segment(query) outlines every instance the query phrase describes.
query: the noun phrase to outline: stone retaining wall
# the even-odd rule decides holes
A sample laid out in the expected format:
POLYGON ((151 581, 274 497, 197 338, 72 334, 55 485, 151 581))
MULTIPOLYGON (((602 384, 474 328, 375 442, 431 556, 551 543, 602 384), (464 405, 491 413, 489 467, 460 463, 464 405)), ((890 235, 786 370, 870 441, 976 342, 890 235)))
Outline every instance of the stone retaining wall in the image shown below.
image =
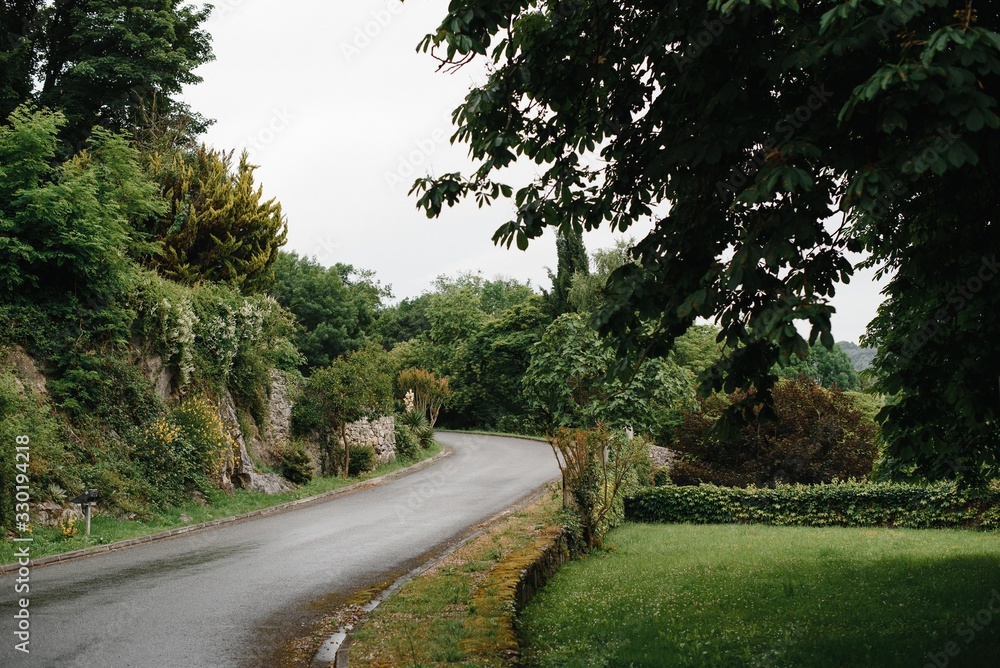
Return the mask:
MULTIPOLYGON (((386 416, 373 421, 365 420, 348 425, 345 430, 348 442, 353 446, 368 446, 374 448, 379 465, 393 462, 396 458, 395 423, 393 416, 386 416)), ((343 447, 343 439, 338 439, 338 446, 343 447)))

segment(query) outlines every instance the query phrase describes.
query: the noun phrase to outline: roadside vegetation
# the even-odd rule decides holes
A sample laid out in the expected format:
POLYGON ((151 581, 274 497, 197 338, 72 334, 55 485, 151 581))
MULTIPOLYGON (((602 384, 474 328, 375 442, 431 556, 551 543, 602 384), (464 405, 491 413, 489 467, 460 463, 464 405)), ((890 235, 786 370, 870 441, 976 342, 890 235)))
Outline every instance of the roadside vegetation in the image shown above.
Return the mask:
POLYGON ((376 609, 356 634, 350 646, 350 665, 377 668, 408 668, 457 665, 485 668, 499 668, 511 665, 518 655, 518 645, 514 627, 514 588, 523 570, 560 531, 557 520, 560 503, 558 492, 546 492, 544 496, 527 507, 516 510, 492 526, 484 533, 402 587, 399 592, 376 609))

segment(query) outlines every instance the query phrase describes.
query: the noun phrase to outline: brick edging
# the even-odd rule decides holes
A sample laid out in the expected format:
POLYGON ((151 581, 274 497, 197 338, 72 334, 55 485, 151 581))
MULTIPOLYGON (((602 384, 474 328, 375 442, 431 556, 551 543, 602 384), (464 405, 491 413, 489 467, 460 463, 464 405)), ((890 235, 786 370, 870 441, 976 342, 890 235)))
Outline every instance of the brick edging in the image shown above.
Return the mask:
MULTIPOLYGON (((452 449, 446 446, 444 450, 433 457, 414 464, 410 466, 387 474, 314 496, 289 502, 226 518, 222 518, 123 541, 31 560, 31 567, 36 568, 131 548, 149 543, 162 541, 193 533, 209 530, 219 526, 282 513, 303 507, 323 502, 335 497, 378 486, 421 470, 454 453, 452 449)), ((10 564, 0 565, 0 575, 18 571, 21 564, 10 564)))

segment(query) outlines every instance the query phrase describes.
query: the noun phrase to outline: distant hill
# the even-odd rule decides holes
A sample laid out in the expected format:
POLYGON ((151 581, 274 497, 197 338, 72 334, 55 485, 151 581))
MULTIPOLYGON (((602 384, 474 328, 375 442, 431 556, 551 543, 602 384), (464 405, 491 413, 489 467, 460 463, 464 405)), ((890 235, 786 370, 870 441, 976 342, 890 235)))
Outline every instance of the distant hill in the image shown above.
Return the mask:
POLYGON ((876 353, 876 349, 861 347, 857 344, 849 342, 839 342, 837 345, 844 351, 851 360, 855 370, 859 372, 867 370, 871 365, 873 359, 876 353))

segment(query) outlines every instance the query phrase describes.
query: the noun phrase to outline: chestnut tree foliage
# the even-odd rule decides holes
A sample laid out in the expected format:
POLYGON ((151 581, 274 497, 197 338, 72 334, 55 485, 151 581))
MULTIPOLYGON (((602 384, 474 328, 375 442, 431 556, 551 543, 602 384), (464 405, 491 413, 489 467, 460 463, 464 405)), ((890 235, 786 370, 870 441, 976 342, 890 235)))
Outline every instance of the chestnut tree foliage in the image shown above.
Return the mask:
POLYGON ((893 275, 885 304, 870 329, 867 345, 878 347, 878 389, 897 398, 879 415, 893 455, 934 476, 980 477, 996 469, 998 417, 996 333, 1000 327, 997 290, 983 287, 992 275, 1000 233, 993 221, 1000 197, 996 184, 1000 119, 996 112, 1000 51, 999 16, 981 0, 845 0, 819 3, 796 0, 547 0, 455 0, 440 27, 420 44, 450 70, 480 56, 489 61, 489 75, 454 112, 455 140, 467 144, 477 169, 418 180, 413 188, 429 217, 469 197, 483 204, 512 198, 517 215, 497 231, 494 241, 524 249, 550 226, 565 233, 607 226, 620 232, 651 218, 654 229, 632 249, 637 262, 625 264, 608 279, 608 300, 593 318, 603 334, 619 341, 619 372, 627 374, 629 361, 663 354, 699 317, 717 321, 728 352, 701 376, 703 392, 755 387, 756 392, 728 415, 751 419, 759 402, 773 418, 774 364, 805 357, 816 340, 832 349, 830 299, 854 272, 848 251, 867 251, 870 263, 893 275), (536 177, 528 183, 507 184, 503 169, 520 160, 534 162, 536 177), (801 336, 795 323, 807 325, 808 337, 801 336))

